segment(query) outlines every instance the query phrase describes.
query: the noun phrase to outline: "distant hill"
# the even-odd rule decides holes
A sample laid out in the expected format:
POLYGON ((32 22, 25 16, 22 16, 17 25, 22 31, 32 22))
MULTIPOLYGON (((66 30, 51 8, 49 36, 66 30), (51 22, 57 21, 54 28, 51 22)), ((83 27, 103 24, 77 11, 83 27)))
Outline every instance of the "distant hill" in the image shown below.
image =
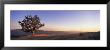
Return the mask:
MULTIPOLYGON (((24 36, 32 34, 33 33, 27 32, 25 32, 20 29, 13 29, 15 30, 11 30, 11 37, 15 37, 24 36)), ((45 32, 42 30, 38 30, 38 32, 45 32)))
POLYGON ((14 29, 16 30, 11 30, 11 37, 15 37, 24 36, 28 34, 31 34, 26 32, 25 32, 20 29, 14 29))

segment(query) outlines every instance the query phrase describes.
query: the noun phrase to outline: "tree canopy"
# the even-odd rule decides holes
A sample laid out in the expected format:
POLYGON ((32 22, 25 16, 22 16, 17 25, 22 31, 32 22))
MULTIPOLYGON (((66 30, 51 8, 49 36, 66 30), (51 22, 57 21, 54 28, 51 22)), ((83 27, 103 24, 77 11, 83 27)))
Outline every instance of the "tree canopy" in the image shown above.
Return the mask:
POLYGON ((45 25, 43 24, 41 24, 40 19, 37 15, 31 16, 32 15, 29 15, 25 16, 25 19, 21 21, 18 21, 18 22, 21 26, 23 31, 28 32, 32 32, 33 33, 39 31, 37 30, 43 26, 45 25))

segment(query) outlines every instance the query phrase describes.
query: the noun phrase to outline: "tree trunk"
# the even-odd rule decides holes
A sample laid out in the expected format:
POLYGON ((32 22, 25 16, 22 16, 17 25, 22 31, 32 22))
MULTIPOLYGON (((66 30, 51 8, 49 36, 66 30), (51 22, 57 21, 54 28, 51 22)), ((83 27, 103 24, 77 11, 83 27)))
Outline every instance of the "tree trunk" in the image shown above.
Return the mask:
POLYGON ((32 35, 34 35, 36 33, 33 31, 32 35))

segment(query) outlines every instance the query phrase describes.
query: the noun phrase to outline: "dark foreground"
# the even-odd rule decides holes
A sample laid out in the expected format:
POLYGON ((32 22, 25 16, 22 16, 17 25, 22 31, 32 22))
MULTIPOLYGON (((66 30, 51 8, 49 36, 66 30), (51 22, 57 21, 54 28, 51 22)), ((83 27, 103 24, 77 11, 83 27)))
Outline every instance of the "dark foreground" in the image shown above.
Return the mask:
POLYGON ((40 31, 34 34, 40 34, 38 35, 42 34, 49 35, 47 36, 32 36, 32 33, 27 33, 22 31, 18 29, 16 30, 11 30, 11 40, 100 40, 100 32, 87 32, 83 33, 85 32, 82 33, 74 32, 60 31, 40 31))

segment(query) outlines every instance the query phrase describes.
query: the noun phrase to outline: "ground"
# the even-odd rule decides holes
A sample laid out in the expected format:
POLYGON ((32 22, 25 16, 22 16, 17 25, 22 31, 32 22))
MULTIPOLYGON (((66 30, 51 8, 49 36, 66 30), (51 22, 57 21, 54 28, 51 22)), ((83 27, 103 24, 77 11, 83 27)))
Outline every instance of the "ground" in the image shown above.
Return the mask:
POLYGON ((19 29, 15 30, 11 30, 11 40, 100 40, 100 32, 75 32, 69 31, 71 32, 67 31, 39 31, 33 35, 31 34, 33 33, 30 33, 24 32, 19 29))

